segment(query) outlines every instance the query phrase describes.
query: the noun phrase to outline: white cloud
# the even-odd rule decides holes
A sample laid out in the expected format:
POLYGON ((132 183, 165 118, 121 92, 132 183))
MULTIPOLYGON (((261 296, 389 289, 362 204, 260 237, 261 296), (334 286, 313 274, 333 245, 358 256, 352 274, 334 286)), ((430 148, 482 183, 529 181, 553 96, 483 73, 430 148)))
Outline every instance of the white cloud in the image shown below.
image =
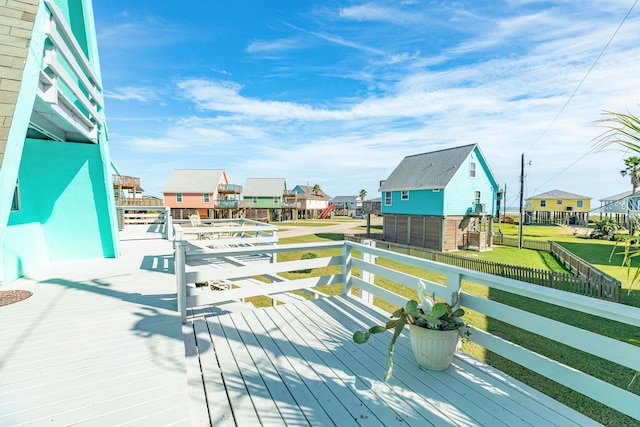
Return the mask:
POLYGON ((359 21, 379 21, 400 24, 415 23, 424 22, 424 17, 420 14, 413 12, 405 11, 400 8, 394 8, 383 6, 373 3, 360 4, 360 5, 347 7, 339 9, 339 17, 343 18, 352 19, 359 21))
POLYGON ((117 87, 114 91, 105 91, 105 97, 122 101, 133 100, 145 103, 153 101, 157 101, 161 99, 160 93, 164 91, 160 88, 154 87, 125 86, 121 87, 117 87))
MULTIPOLYGON (((378 181, 385 178, 404 156, 469 143, 479 143, 500 183, 508 183, 509 198, 517 193, 520 153, 533 163, 527 167, 527 196, 556 188, 597 198, 623 191, 629 186, 618 174, 623 153, 610 151, 590 155, 592 140, 603 131, 594 124, 604 109, 636 112, 640 96, 634 77, 640 74, 640 49, 635 41, 639 25, 637 18, 628 21, 557 120, 553 122, 620 22, 602 22, 603 16, 591 15, 593 4, 583 10, 534 11, 483 21, 460 6, 452 5, 447 17, 455 16, 462 24, 476 20, 476 27, 465 27, 469 34, 454 45, 430 54, 426 47, 423 53, 403 45, 393 52, 367 41, 336 30, 304 30, 298 26, 289 27, 337 45, 351 47, 367 56, 366 66, 352 68, 349 75, 371 83, 371 91, 354 91, 338 97, 299 100, 294 90, 271 96, 259 96, 251 79, 232 81, 207 78, 180 78, 172 96, 183 99, 188 107, 198 107, 198 116, 183 117, 156 127, 157 137, 144 130, 127 138, 121 131, 115 144, 145 155, 135 161, 164 165, 166 177, 174 167, 212 167, 225 169, 233 182, 241 185, 247 176, 285 176, 289 185, 318 183, 331 195, 355 193, 364 187, 372 198, 377 195, 378 181), (157 157, 157 153, 169 153, 173 161, 157 157)), ((342 21, 408 22, 408 17, 390 15, 392 9, 370 3, 340 9, 342 21)), ((249 53, 271 53, 295 48, 294 37, 254 40, 245 51, 249 53)), ((107 95, 117 99, 142 101, 154 95, 136 87, 122 87, 107 95)), ((301 64, 277 64, 292 77, 301 64)), ((259 70, 274 81, 280 76, 270 70, 259 70)))
POLYGON ((276 40, 257 40, 253 42, 246 48, 246 52, 251 53, 271 53, 291 50, 300 48, 300 43, 298 40, 290 39, 280 39, 276 40))

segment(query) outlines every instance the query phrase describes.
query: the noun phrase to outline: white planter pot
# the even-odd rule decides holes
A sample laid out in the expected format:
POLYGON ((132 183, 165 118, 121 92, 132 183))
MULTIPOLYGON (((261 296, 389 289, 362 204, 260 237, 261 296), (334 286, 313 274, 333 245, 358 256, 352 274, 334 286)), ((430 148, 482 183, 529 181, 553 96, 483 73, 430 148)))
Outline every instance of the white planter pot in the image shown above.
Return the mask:
POLYGON ((412 349, 417 362, 421 366, 427 369, 439 371, 447 369, 451 363, 458 343, 458 330, 444 331, 432 330, 423 328, 415 325, 410 325, 410 340, 412 349))

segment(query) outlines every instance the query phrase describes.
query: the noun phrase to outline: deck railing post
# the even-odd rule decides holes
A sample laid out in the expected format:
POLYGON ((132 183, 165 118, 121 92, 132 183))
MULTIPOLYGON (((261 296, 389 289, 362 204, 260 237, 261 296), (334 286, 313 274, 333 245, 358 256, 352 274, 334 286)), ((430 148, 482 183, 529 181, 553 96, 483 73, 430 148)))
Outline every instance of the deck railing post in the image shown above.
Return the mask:
POLYGON ((173 226, 171 214, 171 211, 169 207, 165 207, 165 238, 170 241, 173 240, 173 226))
MULTIPOLYGON (((376 276, 372 273, 363 269, 362 268, 360 276, 362 280, 367 282, 373 284, 376 276)), ((369 304, 373 304, 373 294, 364 290, 360 290, 360 297, 363 302, 369 304)), ((375 262, 375 256, 368 252, 362 251, 361 255, 361 259, 366 262, 373 263, 375 262)), ((361 242, 362 245, 371 247, 375 247, 375 241, 371 240, 363 239, 361 242)))
POLYGON ((351 271, 352 263, 351 259, 352 255, 352 249, 350 245, 345 241, 342 247, 342 294, 346 295, 350 292, 351 288, 351 271))
POLYGON ((177 309, 181 312, 182 323, 186 323, 186 268, 186 250, 188 246, 188 242, 181 240, 175 242, 175 251, 174 260, 175 264, 174 268, 176 280, 177 294, 177 309))
POLYGON ((446 300, 450 305, 452 302, 452 294, 457 293, 456 304, 454 310, 460 305, 461 280, 461 275, 457 272, 448 272, 447 275, 446 288, 447 292, 447 296, 446 300))

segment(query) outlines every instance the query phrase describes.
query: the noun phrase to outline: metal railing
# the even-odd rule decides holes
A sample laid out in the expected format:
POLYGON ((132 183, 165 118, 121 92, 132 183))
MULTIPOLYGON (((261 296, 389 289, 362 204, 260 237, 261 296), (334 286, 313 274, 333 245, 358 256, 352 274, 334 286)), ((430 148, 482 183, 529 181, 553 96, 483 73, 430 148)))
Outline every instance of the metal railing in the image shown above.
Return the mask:
MULTIPOLYGON (((314 288, 334 284, 341 284, 341 294, 348 294, 356 286, 363 301, 371 302, 374 296, 397 306, 403 306, 408 299, 380 286, 381 279, 416 290, 421 280, 427 284, 428 292, 451 302, 452 293, 459 294, 459 303, 465 308, 628 368, 631 377, 634 371, 640 371, 640 347, 579 328, 485 298, 461 290, 463 281, 473 283, 504 292, 600 317, 607 321, 616 321, 631 327, 640 327, 640 309, 606 301, 599 300, 435 262, 346 241, 322 243, 238 247, 213 249, 194 249, 185 241, 175 241, 175 265, 178 307, 184 322, 187 318, 187 308, 240 300, 253 296, 269 296, 300 289, 314 288), (277 262, 277 253, 306 251, 323 252, 321 257, 293 261, 277 262), (193 284, 208 280, 221 280, 229 282, 229 289, 215 292, 199 292, 193 284), (416 269, 428 271, 447 277, 444 285, 407 273, 416 269), (287 280, 279 274, 308 268, 316 272, 316 276, 287 280), (236 259, 240 257, 263 257, 256 262, 220 267, 221 260, 236 259), (243 284, 244 279, 262 276, 266 282, 243 284), (355 276, 354 269, 358 269, 360 277, 355 276), (360 258, 353 257, 356 252, 360 254, 360 258)), ((470 324, 469 340, 495 353, 640 421, 640 396, 564 364, 562 360, 555 360, 470 324)))

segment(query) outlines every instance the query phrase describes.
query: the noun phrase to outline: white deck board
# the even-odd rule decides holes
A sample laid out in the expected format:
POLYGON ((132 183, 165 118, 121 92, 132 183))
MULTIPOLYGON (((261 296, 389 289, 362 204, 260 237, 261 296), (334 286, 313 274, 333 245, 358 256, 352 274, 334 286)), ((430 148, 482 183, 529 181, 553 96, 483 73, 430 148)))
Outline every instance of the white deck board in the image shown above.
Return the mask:
POLYGON ((54 262, 0 289, 25 289, 34 293, 31 297, 23 301, 0 308, 0 425, 111 425, 145 426, 150 425, 191 425, 191 420, 185 363, 185 349, 180 316, 176 309, 171 243, 163 240, 140 239, 122 242, 120 258, 54 262))
POLYGON ((373 336, 372 343, 357 345, 351 341, 354 330, 385 321, 387 317, 378 310, 349 297, 331 297, 276 306, 257 310, 223 314, 193 320, 199 334, 200 357, 219 361, 202 370, 217 369, 217 381, 208 384, 207 392, 226 397, 227 403, 235 415, 235 426, 253 426, 258 419, 263 425, 390 425, 535 426, 586 426, 598 424, 575 411, 486 365, 464 354, 457 354, 451 368, 443 372, 423 371, 413 360, 407 336, 402 336, 396 345, 394 375, 387 384, 382 380, 386 367, 386 350, 391 333, 373 336), (205 323, 210 333, 209 342, 202 342, 205 323))

